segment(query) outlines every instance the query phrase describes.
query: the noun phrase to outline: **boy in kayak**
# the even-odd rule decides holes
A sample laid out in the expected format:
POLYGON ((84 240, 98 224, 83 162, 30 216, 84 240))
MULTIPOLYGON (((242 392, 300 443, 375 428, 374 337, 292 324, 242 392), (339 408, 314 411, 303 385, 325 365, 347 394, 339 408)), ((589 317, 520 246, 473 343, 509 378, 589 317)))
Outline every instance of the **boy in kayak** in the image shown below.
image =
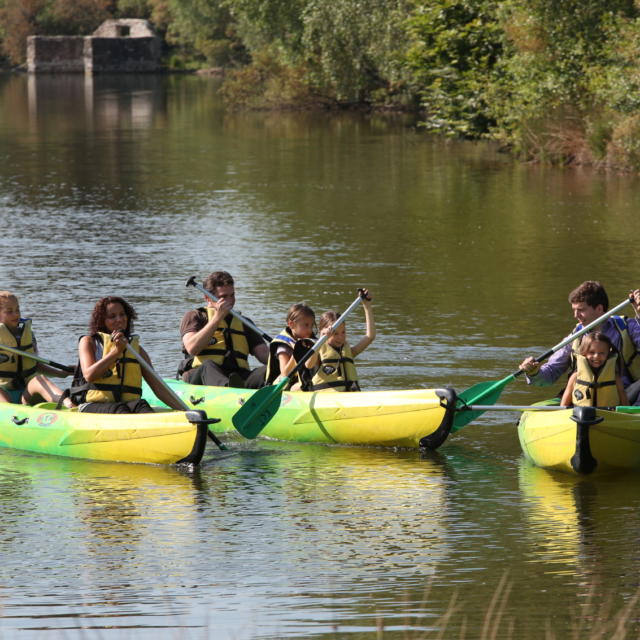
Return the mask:
MULTIPOLYGON (((49 402, 58 402, 64 391, 40 372, 59 377, 65 377, 69 374, 32 360, 1 349, 1 344, 37 355, 37 343, 31 328, 31 318, 21 318, 18 298, 10 291, 0 291, 0 402, 32 404, 36 395, 49 402)), ((74 405, 66 397, 63 402, 69 409, 74 405)))
POLYGON ((311 391, 338 391, 343 392, 360 391, 354 359, 372 343, 376 335, 375 323, 372 308, 371 297, 367 289, 360 290, 363 301, 366 327, 366 335, 351 348, 346 339, 346 323, 341 324, 335 331, 331 328, 340 315, 335 311, 328 311, 322 314, 318 327, 321 335, 329 334, 329 338, 311 358, 306 363, 307 367, 312 370, 311 391))
POLYGON ((584 335, 581 342, 580 351, 576 358, 576 370, 570 377, 561 400, 561 406, 585 406, 606 407, 627 406, 628 402, 620 373, 620 364, 617 353, 610 339, 603 332, 595 331, 584 335))
POLYGON ((265 366, 269 356, 269 349, 265 341, 230 312, 235 303, 235 290, 233 277, 227 271, 218 271, 208 275, 202 286, 218 300, 214 302, 205 296, 206 307, 201 307, 187 312, 183 317, 180 327, 184 357, 177 374, 186 382, 199 385, 228 386, 259 388, 264 384, 266 366, 251 371, 248 361, 249 354, 253 355, 265 366))
POLYGON ((138 336, 133 334, 133 321, 138 318, 132 306, 120 297, 111 296, 100 299, 96 304, 91 315, 88 335, 81 337, 78 345, 79 361, 71 390, 71 398, 78 404, 81 412, 122 414, 135 413, 148 413, 153 411, 147 401, 142 398, 142 376, 157 397, 170 407, 179 410, 183 408, 154 376, 141 367, 137 359, 127 352, 128 343, 152 366, 149 356, 139 344, 138 336))
MULTIPOLYGON (((640 357, 636 357, 640 346, 640 324, 636 318, 628 319, 614 316, 606 319, 597 329, 607 336, 616 350, 621 354, 621 377, 630 401, 634 402, 640 389, 640 385, 631 386, 634 381, 640 381, 640 357)), ((526 357, 519 366, 526 374, 527 383, 537 386, 548 386, 555 383, 564 373, 575 370, 575 361, 578 354, 582 337, 562 348, 552 355, 546 363, 540 364, 532 357, 526 357)), ((585 281, 570 293, 568 299, 577 323, 574 332, 589 324, 601 316, 608 310, 609 304, 608 296, 603 286, 598 281, 585 281)), ((633 304, 637 315, 640 310, 640 288, 633 292, 633 304)))

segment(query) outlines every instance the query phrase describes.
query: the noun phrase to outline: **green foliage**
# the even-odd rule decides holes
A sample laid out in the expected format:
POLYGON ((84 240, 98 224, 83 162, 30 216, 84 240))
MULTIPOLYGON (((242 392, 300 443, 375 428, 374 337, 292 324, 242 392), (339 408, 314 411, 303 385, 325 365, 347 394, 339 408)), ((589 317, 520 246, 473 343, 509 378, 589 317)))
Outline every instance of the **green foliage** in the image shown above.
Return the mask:
POLYGON ((145 0, 120 0, 117 4, 117 17, 127 18, 152 19, 153 6, 145 0))
POLYGON ((302 16, 308 0, 224 0, 225 4, 234 20, 242 40, 250 51, 255 52, 269 50, 271 55, 277 51, 281 59, 294 64, 298 62, 298 57, 303 54, 301 42, 303 30, 302 16))
POLYGON ((406 0, 334 0, 330 3, 323 0, 226 0, 243 41, 252 52, 265 51, 281 65, 288 65, 297 70, 305 69, 307 88, 320 87, 323 93, 341 102, 363 102, 378 99, 389 101, 391 97, 402 96, 407 86, 409 75, 404 64, 404 52, 402 44, 407 41, 405 23, 408 9, 406 0))
POLYGON ((309 85, 306 68, 287 65, 280 62, 277 55, 267 49, 254 54, 252 64, 233 72, 224 83, 221 90, 226 103, 236 109, 307 108, 316 107, 323 102, 323 98, 309 85))
POLYGON ((304 13, 304 31, 302 40, 314 81, 322 86, 329 86, 340 101, 355 102, 372 101, 376 92, 383 90, 388 97, 401 92, 406 88, 409 78, 404 65, 405 45, 407 41, 406 20, 408 13, 408 3, 403 0, 370 0, 365 3, 360 0, 334 0, 329 3, 322 0, 309 0, 304 13))
POLYGON ((488 99, 496 119, 495 135, 513 146, 518 153, 535 158, 543 157, 560 162, 591 162, 606 158, 619 111, 633 111, 640 106, 637 89, 640 85, 636 65, 638 46, 638 24, 633 2, 629 0, 596 0, 555 2, 551 0, 508 0, 501 5, 500 19, 504 29, 507 44, 498 66, 501 73, 499 81, 492 86, 488 99))
POLYGON ((244 48, 237 38, 229 10, 222 0, 168 0, 168 8, 171 18, 166 37, 169 44, 182 51, 182 58, 192 58, 212 66, 219 66, 247 62, 244 48))
POLYGON ((414 81, 419 87, 422 105, 426 112, 425 127, 431 130, 474 137, 486 133, 494 121, 487 98, 487 93, 496 81, 496 68, 503 49, 503 33, 497 19, 497 2, 482 0, 430 0, 417 3, 409 23, 412 40, 412 45, 408 54, 408 62, 414 73, 414 81))

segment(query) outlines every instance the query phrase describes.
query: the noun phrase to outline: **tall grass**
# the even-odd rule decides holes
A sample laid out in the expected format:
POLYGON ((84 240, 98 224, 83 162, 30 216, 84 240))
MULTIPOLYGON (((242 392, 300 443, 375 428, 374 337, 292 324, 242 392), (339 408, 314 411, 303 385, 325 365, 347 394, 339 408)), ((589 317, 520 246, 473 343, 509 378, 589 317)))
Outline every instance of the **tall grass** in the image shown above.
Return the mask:
MULTIPOLYGON (((399 636, 397 620, 393 621, 393 629, 388 629, 382 616, 376 618, 376 640, 382 640, 401 637, 407 640, 448 640, 454 638, 458 640, 519 640, 523 638, 532 638, 548 640, 623 640, 639 637, 639 617, 636 610, 640 596, 640 588, 621 608, 615 609, 613 593, 602 601, 599 589, 593 585, 585 602, 561 618, 563 629, 558 630, 559 623, 548 618, 541 624, 511 613, 509 603, 513 586, 506 572, 500 580, 489 601, 484 612, 469 614, 469 609, 459 598, 458 592, 453 594, 444 613, 435 620, 419 616, 406 616, 403 631, 399 636)), ((421 609, 427 609, 432 586, 430 583, 425 589, 421 609)))

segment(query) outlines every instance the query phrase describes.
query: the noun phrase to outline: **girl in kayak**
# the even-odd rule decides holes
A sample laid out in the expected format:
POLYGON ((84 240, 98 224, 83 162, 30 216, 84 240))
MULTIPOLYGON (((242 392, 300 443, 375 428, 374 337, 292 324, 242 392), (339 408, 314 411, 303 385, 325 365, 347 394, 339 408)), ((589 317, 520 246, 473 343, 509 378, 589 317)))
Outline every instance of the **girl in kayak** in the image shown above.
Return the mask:
MULTIPOLYGON (((31 318, 21 318, 18 298, 10 291, 0 291, 0 402, 7 402, 29 404, 38 396, 49 402, 58 402, 64 392, 57 385, 39 372, 45 372, 50 375, 61 377, 70 375, 36 361, 1 349, 1 344, 37 355, 37 343, 31 329, 31 318)), ((74 405, 66 397, 63 402, 69 409, 74 405)))
MULTIPOLYGON (((289 308, 286 319, 287 325, 284 330, 273 339, 269 347, 269 359, 267 364, 266 381, 267 385, 273 384, 289 374, 301 358, 313 344, 315 337, 313 331, 315 324, 315 313, 310 307, 303 303, 296 303, 289 308)), ((289 384, 288 389, 293 390, 301 390, 308 386, 310 382, 310 376, 304 368, 300 377, 296 376, 289 384)))
POLYGON ((311 386, 312 391, 360 391, 354 359, 372 343, 376 336, 376 332, 370 294, 367 289, 359 290, 363 300, 366 328, 366 335, 351 348, 346 339, 346 323, 341 324, 335 331, 331 328, 340 315, 335 311, 328 311, 322 314, 319 323, 319 330, 322 335, 329 334, 329 338, 307 362, 307 367, 313 371, 311 386))
POLYGON ((158 398, 173 408, 181 410, 167 390, 150 374, 142 368, 136 358, 126 352, 128 343, 151 365, 151 361, 147 353, 139 344, 138 336, 133 334, 133 322, 137 317, 135 309, 121 297, 111 296, 100 299, 96 304, 90 319, 89 334, 79 338, 79 362, 71 391, 71 399, 79 405, 80 411, 96 413, 147 413, 153 410, 142 396, 142 376, 158 398))
POLYGON ((612 407, 629 404, 620 373, 621 368, 618 357, 618 353, 609 337, 602 332, 595 331, 586 334, 582 339, 579 353, 576 357, 576 370, 570 377, 561 400, 561 406, 589 406, 612 407))

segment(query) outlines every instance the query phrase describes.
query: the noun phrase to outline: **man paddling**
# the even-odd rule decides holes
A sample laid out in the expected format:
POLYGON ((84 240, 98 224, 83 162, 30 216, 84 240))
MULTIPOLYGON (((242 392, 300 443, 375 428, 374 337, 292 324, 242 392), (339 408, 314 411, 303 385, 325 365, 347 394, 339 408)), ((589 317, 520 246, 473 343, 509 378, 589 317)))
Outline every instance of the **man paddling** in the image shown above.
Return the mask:
MULTIPOLYGON (((623 365, 622 378, 630 403, 634 403, 640 391, 640 356, 637 352, 640 348, 640 324, 636 318, 627 320, 618 316, 614 316, 605 320, 597 329, 608 337, 622 356, 623 365)), ((578 351, 581 337, 572 343, 568 344, 553 354, 546 363, 541 365, 532 357, 525 358, 519 366, 526 374, 527 383, 537 386, 547 386, 553 384, 566 372, 572 371, 575 367, 574 352, 578 351)), ((604 314, 609 306, 608 296, 603 286, 598 281, 585 281, 570 293, 568 299, 578 324, 572 333, 592 322, 604 314)), ((636 289, 632 295, 632 301, 637 317, 640 311, 640 289, 636 289)))
POLYGON ((217 301, 212 300, 205 296, 206 306, 187 312, 182 319, 180 330, 185 358, 182 362, 178 372, 184 381, 193 384, 258 388, 263 385, 266 367, 260 367, 251 372, 248 362, 249 353, 253 355, 262 363, 266 364, 269 353, 269 349, 263 338, 248 327, 238 318, 230 313, 235 303, 235 291, 233 278, 227 271, 215 271, 205 279, 203 286, 217 301))

